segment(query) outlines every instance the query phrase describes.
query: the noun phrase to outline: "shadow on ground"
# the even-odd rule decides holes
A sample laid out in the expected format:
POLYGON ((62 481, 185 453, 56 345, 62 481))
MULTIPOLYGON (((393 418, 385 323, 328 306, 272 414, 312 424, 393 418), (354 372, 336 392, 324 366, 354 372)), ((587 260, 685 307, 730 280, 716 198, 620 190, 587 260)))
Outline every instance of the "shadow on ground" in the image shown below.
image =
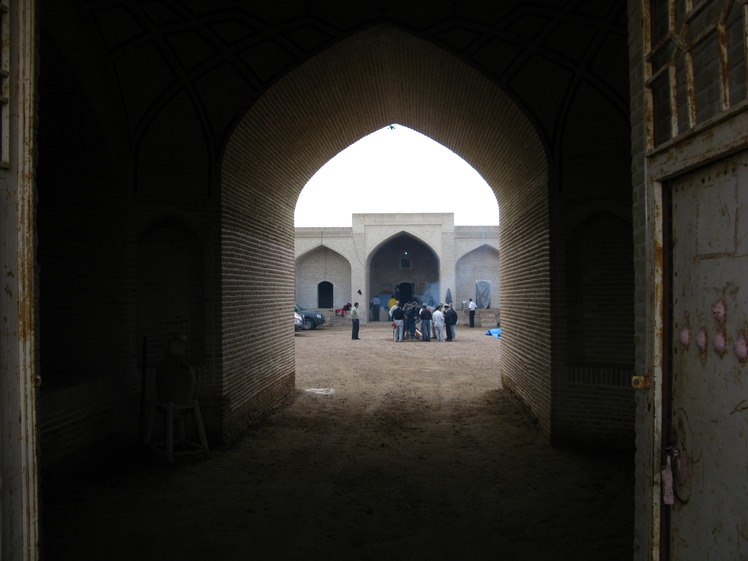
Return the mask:
POLYGON ((522 406, 501 389, 496 373, 501 343, 479 330, 461 330, 455 343, 392 343, 387 329, 363 326, 362 341, 352 341, 346 328, 319 329, 296 337, 298 389, 279 408, 234 445, 213 451, 209 460, 166 465, 154 458, 123 464, 57 485, 43 494, 43 556, 45 560, 328 560, 517 560, 630 561, 633 553, 633 460, 630 452, 599 454, 551 448, 522 406))

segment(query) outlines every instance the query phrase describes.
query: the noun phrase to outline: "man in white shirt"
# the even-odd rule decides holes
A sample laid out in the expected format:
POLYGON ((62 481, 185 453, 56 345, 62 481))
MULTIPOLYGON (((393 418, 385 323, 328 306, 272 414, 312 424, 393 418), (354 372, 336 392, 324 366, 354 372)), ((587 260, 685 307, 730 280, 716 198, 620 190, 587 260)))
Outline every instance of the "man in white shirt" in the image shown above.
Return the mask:
POLYGON ((469 298, 469 325, 472 329, 474 326, 475 310, 477 309, 477 305, 473 300, 472 298, 469 298))
POLYGON ((442 306, 440 303, 433 312, 432 315, 432 319, 434 326, 435 336, 438 342, 444 342, 444 316, 442 310, 442 306))
POLYGON ((358 302, 355 302, 353 306, 350 311, 350 315, 352 322, 352 340, 359 340, 359 331, 360 317, 358 307, 358 302))

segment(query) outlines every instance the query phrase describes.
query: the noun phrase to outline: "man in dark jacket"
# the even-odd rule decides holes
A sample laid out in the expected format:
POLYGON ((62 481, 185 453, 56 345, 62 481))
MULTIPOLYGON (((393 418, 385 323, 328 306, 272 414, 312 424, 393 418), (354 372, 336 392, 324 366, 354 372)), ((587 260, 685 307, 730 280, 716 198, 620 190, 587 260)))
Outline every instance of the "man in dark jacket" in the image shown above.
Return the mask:
POLYGON ((404 323, 405 315, 403 310, 398 303, 392 310, 392 319, 395 326, 393 330, 393 338, 395 342, 402 342, 403 340, 404 323))
POLYGON ((422 341, 430 341, 431 335, 431 328, 432 312, 428 308, 426 303, 424 303, 420 312, 419 317, 421 321, 421 325, 422 341))
POLYGON ((410 307, 407 307, 406 312, 408 332, 410 337, 411 341, 415 341, 416 324, 418 319, 419 309, 418 304, 415 300, 410 307))
POLYGON ((444 313, 446 332, 446 341, 452 341, 456 339, 456 331, 455 327, 457 322, 458 317, 456 311, 451 307, 445 304, 445 309, 444 313))

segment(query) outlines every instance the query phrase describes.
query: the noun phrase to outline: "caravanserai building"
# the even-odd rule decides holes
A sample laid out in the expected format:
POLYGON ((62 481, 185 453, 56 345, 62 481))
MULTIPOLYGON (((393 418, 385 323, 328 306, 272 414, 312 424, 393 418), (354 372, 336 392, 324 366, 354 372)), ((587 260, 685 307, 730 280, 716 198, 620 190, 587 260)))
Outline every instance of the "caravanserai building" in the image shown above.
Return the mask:
POLYGON ((415 301, 428 304, 449 303, 460 309, 472 298, 481 310, 499 308, 499 226, 455 226, 453 213, 416 213, 412 214, 353 214, 351 227, 300 227, 295 229, 296 301, 300 307, 324 310, 340 309, 347 303, 357 301, 369 311, 364 316, 369 322, 387 318, 386 305, 391 297, 408 302, 415 301))

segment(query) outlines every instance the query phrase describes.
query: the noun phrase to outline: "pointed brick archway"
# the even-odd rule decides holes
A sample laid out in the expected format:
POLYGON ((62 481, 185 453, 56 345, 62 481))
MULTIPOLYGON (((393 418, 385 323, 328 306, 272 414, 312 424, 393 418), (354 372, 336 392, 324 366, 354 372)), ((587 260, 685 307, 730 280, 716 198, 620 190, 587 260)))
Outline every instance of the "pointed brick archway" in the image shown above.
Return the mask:
POLYGON ((543 429, 550 433, 550 353, 536 353, 536 348, 551 348, 550 233, 547 163, 543 144, 528 118, 500 88, 448 53, 392 27, 373 27, 326 51, 282 79, 259 100, 239 122, 226 147, 222 165, 221 211, 222 235, 224 390, 232 395, 234 405, 223 420, 227 434, 247 423, 254 400, 268 401, 258 388, 273 388, 277 399, 294 385, 293 339, 279 339, 255 326, 252 345, 243 345, 249 326, 242 311, 264 300, 268 284, 274 285, 274 304, 290 308, 294 299, 293 216, 298 195, 315 172, 340 151, 367 134, 395 122, 421 132, 455 152, 474 167, 492 188, 501 205, 501 278, 504 339, 502 372, 504 384, 522 397, 537 416, 543 429), (256 391, 246 388, 248 363, 264 378, 251 383, 256 391), (254 347, 268 349, 260 365, 254 347))

